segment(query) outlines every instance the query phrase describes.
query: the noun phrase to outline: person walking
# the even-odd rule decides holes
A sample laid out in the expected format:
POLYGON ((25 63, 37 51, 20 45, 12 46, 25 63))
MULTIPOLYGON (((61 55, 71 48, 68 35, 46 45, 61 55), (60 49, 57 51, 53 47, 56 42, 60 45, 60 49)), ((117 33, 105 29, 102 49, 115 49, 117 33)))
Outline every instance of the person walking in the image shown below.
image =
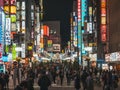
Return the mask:
POLYGON ((40 86, 40 90, 48 90, 48 88, 51 84, 50 80, 47 76, 45 71, 43 71, 41 76, 38 80, 38 85, 40 86))
POLYGON ((74 86, 76 90, 80 90, 81 86, 80 81, 80 76, 78 72, 75 77, 74 84, 74 86))
POLYGON ((86 90, 87 86, 86 80, 88 75, 89 74, 85 71, 87 70, 83 70, 81 77, 81 79, 83 90, 86 90))
POLYGON ((94 83, 91 71, 86 79, 87 89, 88 90, 94 90, 94 83))
POLYGON ((60 78, 60 83, 62 87, 63 84, 64 74, 64 70, 62 69, 60 69, 60 74, 59 72, 60 78))
POLYGON ((8 89, 9 87, 8 83, 9 85, 9 73, 7 72, 6 71, 4 76, 5 82, 5 88, 8 89))

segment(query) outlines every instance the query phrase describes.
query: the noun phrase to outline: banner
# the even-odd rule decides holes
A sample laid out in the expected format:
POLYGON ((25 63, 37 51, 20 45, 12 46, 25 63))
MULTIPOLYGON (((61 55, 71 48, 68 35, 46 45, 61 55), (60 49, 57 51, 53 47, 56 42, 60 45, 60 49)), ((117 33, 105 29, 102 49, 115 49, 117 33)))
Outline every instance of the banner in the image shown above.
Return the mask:
POLYGON ((12 49, 12 60, 16 60, 16 52, 15 47, 16 49, 16 44, 13 44, 12 49))

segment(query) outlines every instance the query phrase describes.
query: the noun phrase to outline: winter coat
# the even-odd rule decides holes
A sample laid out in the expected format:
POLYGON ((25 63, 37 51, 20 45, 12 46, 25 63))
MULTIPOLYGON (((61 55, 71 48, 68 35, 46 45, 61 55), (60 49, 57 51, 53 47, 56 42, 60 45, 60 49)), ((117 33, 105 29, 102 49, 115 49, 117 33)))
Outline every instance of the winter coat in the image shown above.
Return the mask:
POLYGON ((87 90, 94 90, 94 82, 92 77, 90 76, 88 76, 86 80, 87 86, 87 90))
POLYGON ((81 88, 80 81, 80 76, 78 74, 75 78, 74 84, 75 88, 76 89, 80 89, 81 88))
POLYGON ((40 86, 40 90, 48 90, 48 88, 51 84, 50 79, 45 75, 43 75, 40 79, 39 77, 38 84, 40 86))

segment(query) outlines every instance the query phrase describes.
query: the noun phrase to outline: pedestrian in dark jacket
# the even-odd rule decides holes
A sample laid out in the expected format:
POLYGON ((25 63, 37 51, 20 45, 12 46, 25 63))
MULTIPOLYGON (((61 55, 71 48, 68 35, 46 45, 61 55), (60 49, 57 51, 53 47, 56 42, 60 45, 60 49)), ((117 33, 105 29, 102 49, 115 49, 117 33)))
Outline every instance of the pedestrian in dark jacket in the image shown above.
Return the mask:
POLYGON ((64 70, 62 68, 59 73, 60 79, 60 83, 62 87, 64 76, 64 70))
POLYGON ((0 73, 0 90, 5 90, 5 83, 4 74, 2 73, 0 73))
POLYGON ((94 83, 92 75, 92 73, 89 73, 89 74, 86 80, 87 88, 86 90, 94 90, 94 83))
POLYGON ((80 82, 80 75, 78 74, 76 74, 75 79, 75 83, 74 81, 75 88, 76 90, 80 90, 81 87, 80 82))
POLYGON ((28 78, 27 81, 28 90, 34 90, 34 86, 33 88, 34 84, 34 81, 33 80, 35 79, 31 78, 28 78))
POLYGON ((40 85, 40 90, 48 90, 48 88, 51 84, 50 80, 47 76, 45 71, 41 74, 43 75, 39 78, 38 83, 39 87, 40 85))
POLYGON ((9 88, 9 84, 8 86, 9 80, 9 74, 6 72, 4 76, 5 82, 5 87, 8 88, 9 88))
POLYGON ((23 90, 23 87, 19 85, 17 85, 14 90, 23 90))
POLYGON ((87 79, 88 73, 87 74, 86 70, 83 70, 81 77, 81 79, 83 90, 86 90, 87 86, 86 81, 86 77, 87 79))

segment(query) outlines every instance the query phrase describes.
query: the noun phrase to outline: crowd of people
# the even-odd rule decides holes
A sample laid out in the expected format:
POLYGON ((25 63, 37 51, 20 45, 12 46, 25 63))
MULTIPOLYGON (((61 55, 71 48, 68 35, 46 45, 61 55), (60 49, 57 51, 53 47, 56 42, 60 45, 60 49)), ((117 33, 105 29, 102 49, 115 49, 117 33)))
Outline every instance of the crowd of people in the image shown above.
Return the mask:
MULTIPOLYGON (((66 67, 66 66, 62 64, 58 65, 60 64, 54 65, 54 64, 52 65, 41 65, 37 66, 34 68, 22 68, 21 71, 21 82, 13 89, 16 90, 34 90, 34 83, 37 82, 37 83, 40 88, 40 90, 48 90, 49 86, 55 85, 59 85, 63 86, 64 81, 66 80, 68 86, 71 85, 71 82, 74 82, 74 86, 75 90, 81 90, 82 87, 82 90, 94 90, 94 88, 97 82, 99 81, 99 83, 103 89, 104 90, 115 90, 118 86, 119 79, 117 71, 113 70, 103 70, 96 68, 84 68, 84 69, 80 67, 80 68, 76 70, 71 67, 66 67)), ((0 90, 7 90, 8 87, 9 89, 9 79, 10 75, 13 75, 9 72, 5 72, 7 73, 1 73, 0 76, 0 90)))

